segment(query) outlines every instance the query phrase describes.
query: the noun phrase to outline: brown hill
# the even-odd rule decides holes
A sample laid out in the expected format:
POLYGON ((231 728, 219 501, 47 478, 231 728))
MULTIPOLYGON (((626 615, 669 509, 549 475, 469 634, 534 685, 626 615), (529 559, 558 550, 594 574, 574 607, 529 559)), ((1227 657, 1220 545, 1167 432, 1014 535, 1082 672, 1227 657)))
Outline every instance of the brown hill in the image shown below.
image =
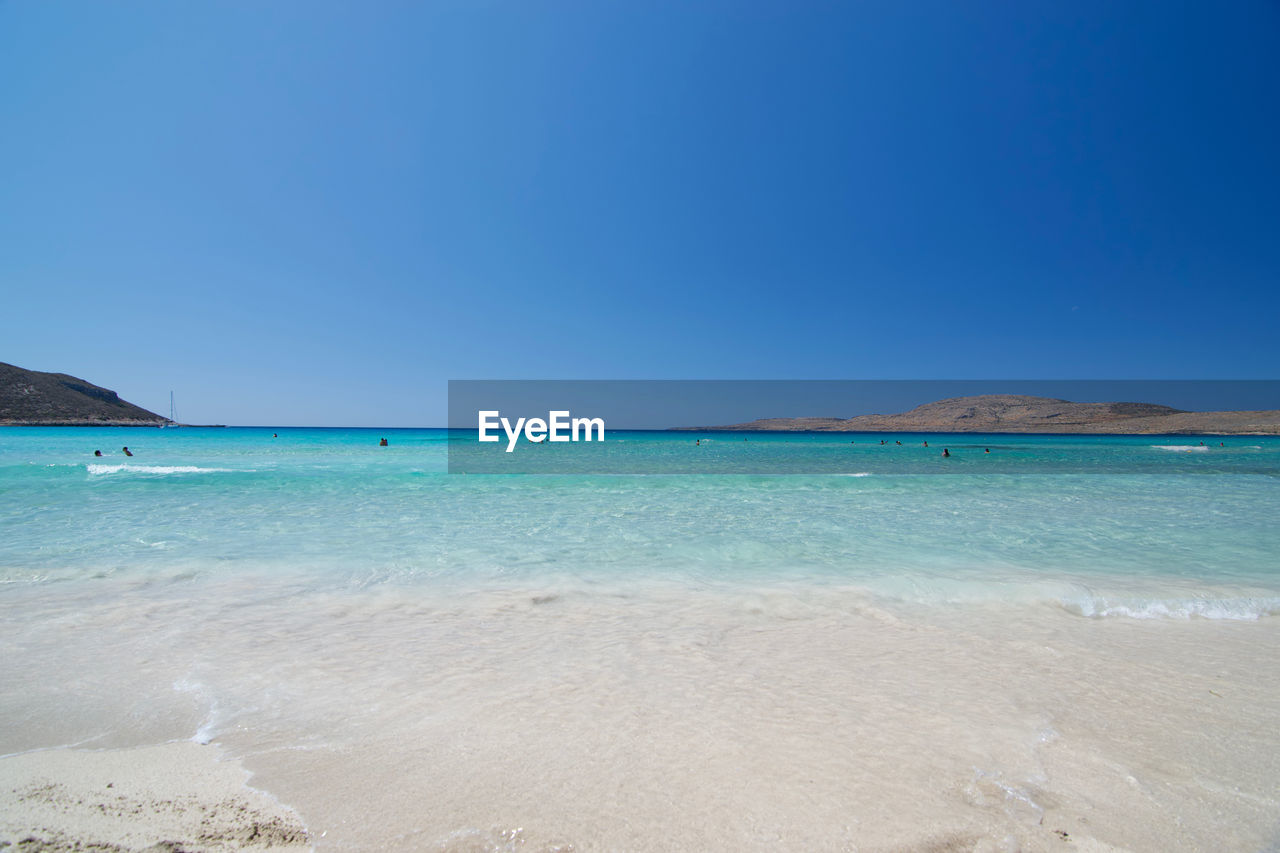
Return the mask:
POLYGON ((120 399, 115 392, 66 374, 32 371, 0 362, 0 425, 42 425, 157 426, 169 423, 168 419, 120 399))
POLYGON ((851 418, 772 418, 706 429, 784 431, 1035 433, 1128 434, 1280 434, 1280 410, 1259 411, 1189 412, 1155 404, 1122 402, 1080 403, 1057 399, 1019 395, 982 395, 947 399, 919 406, 905 413, 864 415, 851 418))

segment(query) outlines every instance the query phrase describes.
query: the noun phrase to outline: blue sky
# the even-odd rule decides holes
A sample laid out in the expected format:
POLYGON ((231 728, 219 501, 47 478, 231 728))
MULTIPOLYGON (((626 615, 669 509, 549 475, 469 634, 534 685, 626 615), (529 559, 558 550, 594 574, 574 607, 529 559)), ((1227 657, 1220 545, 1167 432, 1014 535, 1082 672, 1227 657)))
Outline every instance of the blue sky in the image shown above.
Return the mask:
POLYGON ((1280 6, 1272 2, 1200 3, 389 2, 85 3, 0 2, 0 361, 81 375, 162 413, 174 389, 183 421, 264 424, 426 425, 443 423, 448 378, 1280 378, 1280 49, 1280 6))

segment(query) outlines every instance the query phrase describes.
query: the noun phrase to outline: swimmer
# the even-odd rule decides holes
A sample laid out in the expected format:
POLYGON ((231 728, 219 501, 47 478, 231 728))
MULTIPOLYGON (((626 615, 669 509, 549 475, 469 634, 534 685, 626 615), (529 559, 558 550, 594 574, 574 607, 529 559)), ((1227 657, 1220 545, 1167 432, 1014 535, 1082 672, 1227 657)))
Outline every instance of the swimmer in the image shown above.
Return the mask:
POLYGON ((923 446, 927 448, 929 446, 927 440, 923 442, 923 446))
POLYGON ((384 447, 389 446, 388 441, 385 437, 380 439, 379 446, 384 447))
POLYGON ((127 456, 132 457, 133 455, 131 451, 129 450, 127 446, 126 446, 122 448, 122 452, 127 456))
POLYGON ((950 458, 950 454, 948 449, 944 448, 944 449, 942 453, 943 458, 950 458))
POLYGON ((102 453, 101 450, 95 450, 94 452, 94 456, 97 457, 102 457, 102 453))
POLYGON ((988 454, 991 452, 989 448, 987 448, 983 451, 987 454, 988 454))

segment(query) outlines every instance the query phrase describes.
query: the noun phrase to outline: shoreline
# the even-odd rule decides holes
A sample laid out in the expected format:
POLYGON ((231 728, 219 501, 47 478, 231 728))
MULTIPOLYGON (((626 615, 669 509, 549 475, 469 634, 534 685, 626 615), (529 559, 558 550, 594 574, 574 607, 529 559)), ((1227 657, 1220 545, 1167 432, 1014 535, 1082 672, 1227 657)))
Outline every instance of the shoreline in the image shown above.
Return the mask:
MULTIPOLYGON (((204 820, 228 795, 209 797, 203 774, 219 772, 243 793, 244 779, 293 808, 317 850, 752 850, 795 849, 1057 851, 1068 838, 1082 851, 1262 849, 1276 840, 1270 768, 1280 730, 1280 620, 1088 618, 1035 603, 926 606, 880 601, 852 588, 627 583, 607 589, 553 582, 466 593, 416 588, 297 594, 294 582, 210 580, 195 590, 155 583, 118 597, 101 588, 45 587, 41 600, 75 595, 74 622, 27 666, 73 651, 74 662, 49 695, 8 706, 11 718, 82 695, 81 729, 60 727, 30 736, 71 742, 79 732, 127 743, 201 733, 214 747, 184 741, 137 749, 50 750, 0 759, 1 825, 13 833, 14 797, 93 772, 99 786, 72 792, 90 809, 101 802, 106 776, 133 769, 162 783, 132 795, 132 815, 152 838, 172 834, 168 800, 204 820), (163 655, 131 629, 141 615, 165 638, 163 655)), ((22 817, 73 836, 84 826, 72 812, 23 812, 22 817)), ((241 843, 276 812, 208 832, 241 843)), ((29 616, 36 632, 60 608, 29 616)))
POLYGON ((310 850, 309 834, 296 813, 266 792, 248 786, 249 773, 237 761, 225 759, 217 748, 188 742, 171 742, 153 746, 97 750, 62 747, 31 751, 0 757, 0 839, 22 851, 58 851, 89 850, 112 853, 143 849, 229 851, 310 850))
POLYGON ((824 428, 779 426, 767 428, 729 425, 714 427, 672 427, 665 430, 633 430, 639 431, 728 433, 841 435, 850 434, 885 435, 1002 435, 1127 437, 1189 436, 1206 437, 1235 437, 1240 436, 1271 437, 1280 436, 1280 425, 1272 431, 1207 432, 1190 430, 1172 431, 1148 431, 1128 432, 1112 430, 1085 429, 1061 431, 1046 431, 1029 428, 993 428, 989 427, 968 429, 940 428, 933 429, 905 428, 850 428, 838 427, 824 428))
POLYGON ((1280 436, 1280 430, 1273 432, 1244 432, 1222 433, 1180 432, 1109 432, 1087 431, 1049 432, 1045 431, 998 429, 966 430, 872 429, 746 428, 724 427, 673 427, 663 430, 615 430, 619 432, 649 432, 748 433, 764 435, 777 434, 838 435, 854 434, 873 435, 960 436, 989 435, 1020 435, 1058 437, 1084 436, 1124 438, 1177 437, 1275 437, 1280 436))
POLYGON ((98 421, 85 420, 81 421, 6 421, 0 422, 0 427, 40 427, 44 428, 53 427, 116 427, 139 428, 164 428, 170 425, 166 422, 140 421, 98 421))

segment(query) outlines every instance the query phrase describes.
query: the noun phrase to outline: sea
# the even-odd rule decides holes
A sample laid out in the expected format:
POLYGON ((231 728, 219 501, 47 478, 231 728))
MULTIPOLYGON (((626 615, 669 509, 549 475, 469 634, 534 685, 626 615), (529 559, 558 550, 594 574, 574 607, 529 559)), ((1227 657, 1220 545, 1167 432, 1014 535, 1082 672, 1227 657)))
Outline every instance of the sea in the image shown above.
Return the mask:
POLYGON ((299 810, 318 849, 633 850, 1052 849, 1067 836, 1102 850, 1277 850, 1280 829, 1280 437, 672 432, 609 432, 605 452, 564 445, 549 473, 450 473, 450 444, 468 437, 436 429, 6 427, 0 430, 0 755, 40 750, 128 748, 188 738, 217 748, 255 773, 253 782, 299 810))

